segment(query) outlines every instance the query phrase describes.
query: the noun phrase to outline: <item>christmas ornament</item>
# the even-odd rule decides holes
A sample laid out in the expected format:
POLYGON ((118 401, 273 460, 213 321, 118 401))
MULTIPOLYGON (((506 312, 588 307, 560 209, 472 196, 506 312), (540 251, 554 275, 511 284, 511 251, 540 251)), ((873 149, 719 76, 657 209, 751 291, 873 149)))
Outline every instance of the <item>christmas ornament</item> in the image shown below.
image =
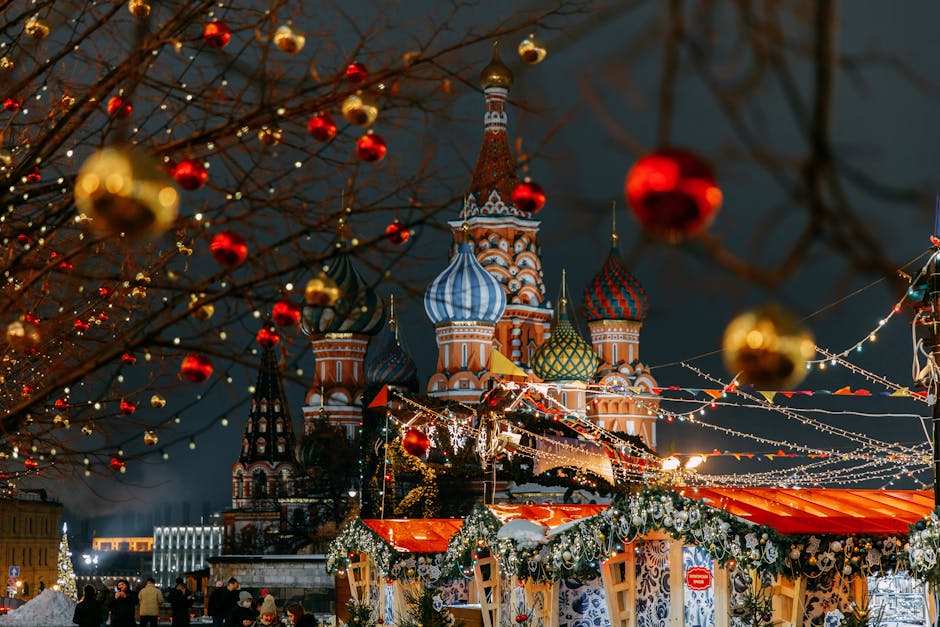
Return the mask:
POLYGON ((287 327, 294 326, 299 322, 301 315, 301 310, 298 305, 286 299, 282 299, 274 304, 272 308, 272 319, 277 325, 287 327))
POLYGON ((386 227, 385 232, 390 242, 397 245, 401 245, 407 242, 410 238, 411 234, 409 230, 402 226, 400 222, 396 219, 386 227))
POLYGON ((81 431, 82 431, 83 435, 88 436, 92 435, 93 433, 93 427, 87 424, 82 427, 81 431))
POLYGON ((247 245, 244 239, 239 235, 230 230, 226 230, 214 236, 210 245, 210 251, 215 260, 221 265, 230 268, 236 267, 242 263, 247 256, 247 245))
POLYGON ((114 96, 107 102, 107 110, 110 115, 115 118, 126 118, 130 116, 133 110, 133 108, 129 100, 122 96, 114 96))
POLYGON ((266 126, 262 126, 258 133, 259 141, 264 145, 270 147, 278 145, 281 141, 282 137, 282 131, 278 128, 274 128, 266 126))
POLYGON ((342 114, 347 121, 354 125, 362 127, 366 127, 372 124, 376 119, 379 111, 375 99, 371 94, 360 91, 348 96, 343 102, 341 106, 341 110, 342 114))
POLYGON ((512 194, 512 199, 514 204, 519 210, 532 215, 542 209, 546 201, 546 194, 540 186, 527 177, 515 187, 512 194))
MULTIPOLYGON (((192 314, 195 319, 203 321, 210 319, 214 314, 214 305, 211 303, 207 303, 193 309, 192 314)), ((194 306, 198 302, 200 298, 204 297, 204 294, 200 296, 194 295, 191 296, 191 302, 194 306)))
POLYGON ((202 162, 194 159, 185 159, 176 164, 172 170, 172 175, 175 181, 183 188, 190 191, 193 191, 200 188, 206 184, 208 180, 208 172, 202 162))
POLYGON ((365 65, 360 62, 354 62, 346 67, 345 74, 347 80, 353 83, 361 83, 365 81, 367 77, 367 71, 365 65))
POLYGON ((521 41, 518 47, 518 53, 520 58, 525 62, 532 65, 540 63, 547 55, 547 50, 543 43, 533 34, 530 34, 521 41))
POLYGON ((100 150, 89 156, 79 170, 74 187, 75 203, 80 214, 91 218, 92 227, 97 231, 114 235, 123 234, 132 239, 146 234, 158 235, 171 226, 177 217, 179 195, 166 173, 155 161, 137 149, 108 147, 100 150))
POLYGON ((166 405, 167 401, 162 395, 156 393, 152 395, 150 401, 151 407, 156 408, 162 408, 166 405))
POLYGON ((27 457, 24 461, 24 467, 29 471, 34 471, 38 469, 39 465, 38 461, 31 457, 27 457))
POLYGON ((153 446, 158 443, 159 439, 153 430, 147 430, 144 435, 143 438, 145 445, 149 446, 153 446))
POLYGON ((125 399, 121 399, 119 407, 120 407, 120 413, 124 415, 129 415, 133 414, 136 410, 136 406, 131 402, 126 401, 125 399))
POLYGON ((203 39, 206 45, 210 47, 219 49, 224 47, 231 41, 231 33, 229 27, 221 21, 214 21, 205 25, 203 29, 203 39))
POLYGON ((59 427, 69 428, 70 424, 70 420, 61 414, 55 414, 53 421, 54 426, 59 427))
POLYGON ((5 56, 0 57, 0 71, 7 71, 12 70, 15 64, 12 58, 5 56))
POLYGON ((144 0, 130 0, 128 4, 128 9, 131 14, 139 18, 145 18, 150 15, 152 8, 150 4, 144 0))
POLYGON ((74 328, 80 335, 88 330, 90 326, 88 322, 82 319, 77 319, 74 323, 74 328))
POLYGON ((256 341, 264 348, 273 348, 279 341, 279 336, 273 328, 263 327, 258 332, 256 335, 256 341))
POLYGON ((24 32, 31 37, 38 39, 44 39, 50 34, 51 30, 48 24, 44 21, 37 17, 30 17, 27 21, 24 27, 24 32))
POLYGON ((310 279, 305 288, 304 296, 307 303, 314 306, 318 306, 329 307, 336 303, 340 296, 340 289, 333 279, 321 271, 316 277, 310 279))
POLYGON ((6 328, 5 339, 8 345, 16 352, 27 354, 34 352, 38 347, 41 341, 41 336, 37 324, 29 321, 22 317, 20 319, 9 323, 6 328))
POLYGON ((109 467, 115 472, 124 470, 125 466, 126 465, 124 461, 116 457, 112 457, 109 462, 109 467))
POLYGON ((402 437, 402 447, 407 453, 416 457, 425 457, 430 446, 430 441, 428 437, 424 432, 417 429, 408 429, 402 437))
POLYGON ((40 182, 41 178, 40 172, 38 166, 34 166, 32 170, 27 174, 26 179, 28 183, 36 183, 40 182))
POLYGON ((135 364, 137 360, 136 356, 129 352, 125 352, 122 356, 122 362, 126 365, 130 366, 135 364))
POLYGON ((303 49, 305 42, 305 36, 293 30, 290 25, 282 25, 276 31, 274 37, 274 42, 279 50, 288 54, 295 54, 299 52, 303 49))
POLYGON ((20 103, 18 99, 9 97, 4 100, 3 106, 6 111, 10 112, 14 112, 20 109, 20 103))
POLYGON ((625 194, 635 216, 648 231, 672 241, 695 235, 703 231, 713 220, 722 202, 722 192, 718 187, 711 167, 705 160, 690 151, 679 149, 665 149, 643 157, 630 169, 625 184, 625 194))
POLYGON ((739 314, 726 328, 723 339, 723 355, 725 364, 730 373, 736 376, 738 383, 749 384, 763 390, 789 389, 802 381, 806 374, 806 361, 815 355, 815 343, 812 335, 798 319, 775 305, 768 305, 739 314))
POLYGON ((307 128, 309 133, 317 140, 323 142, 329 141, 335 137, 337 131, 337 127, 335 121, 328 115, 323 113, 319 113, 310 118, 307 128))
POLYGON ((382 138, 370 130, 357 141, 357 154, 363 160, 369 162, 375 162, 384 158, 387 152, 387 146, 382 138))
POLYGON ((65 398, 59 398, 54 402, 54 406, 57 410, 61 410, 69 408, 69 401, 65 398))
POLYGON ((187 380, 194 383, 199 383, 204 381, 210 377, 213 371, 213 367, 210 361, 204 355, 193 353, 186 356, 181 365, 181 374, 187 380))

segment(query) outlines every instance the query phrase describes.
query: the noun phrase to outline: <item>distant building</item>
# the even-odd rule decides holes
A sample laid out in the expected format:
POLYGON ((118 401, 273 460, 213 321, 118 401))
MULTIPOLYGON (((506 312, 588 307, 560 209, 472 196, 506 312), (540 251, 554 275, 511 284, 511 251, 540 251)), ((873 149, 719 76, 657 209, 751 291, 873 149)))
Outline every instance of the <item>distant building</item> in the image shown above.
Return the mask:
POLYGON ((176 577, 186 573, 190 573, 208 567, 208 558, 222 553, 222 528, 215 526, 165 526, 154 528, 154 535, 152 544, 153 566, 153 575, 158 585, 166 589, 172 585, 176 577))
POLYGON ((63 508, 62 504, 49 499, 44 490, 36 493, 18 492, 11 495, 5 494, 0 498, 0 565, 8 576, 5 595, 28 599, 38 595, 40 585, 47 587, 55 586, 58 570, 57 559, 63 508))
POLYGON ((104 581, 113 581, 122 578, 126 579, 135 588, 152 570, 153 538, 146 536, 110 536, 106 537, 92 537, 90 550, 75 551, 72 557, 79 588, 85 584, 99 585, 104 581))

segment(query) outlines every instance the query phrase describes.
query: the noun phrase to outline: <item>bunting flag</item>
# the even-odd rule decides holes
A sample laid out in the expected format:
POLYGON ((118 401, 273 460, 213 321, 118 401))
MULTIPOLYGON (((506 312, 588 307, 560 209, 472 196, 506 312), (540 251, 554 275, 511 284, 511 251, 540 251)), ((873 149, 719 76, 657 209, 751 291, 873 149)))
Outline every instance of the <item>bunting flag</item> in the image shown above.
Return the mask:
POLYGON ((386 407, 388 403, 388 385, 384 385, 379 391, 368 405, 367 407, 370 408, 386 407))
POLYGON ((517 366, 509 359, 498 350, 494 348, 490 354, 489 362, 487 367, 490 372, 513 380, 527 381, 528 377, 527 373, 517 366))

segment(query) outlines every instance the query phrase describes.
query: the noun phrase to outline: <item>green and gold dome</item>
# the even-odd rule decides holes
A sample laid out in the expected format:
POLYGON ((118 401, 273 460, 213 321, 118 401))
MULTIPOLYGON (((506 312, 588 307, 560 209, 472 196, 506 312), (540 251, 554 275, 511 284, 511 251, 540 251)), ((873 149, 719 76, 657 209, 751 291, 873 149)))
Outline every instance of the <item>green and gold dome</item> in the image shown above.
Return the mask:
POLYGON ((568 319, 567 304, 563 279, 562 295, 559 300, 557 318, 550 337, 536 352, 531 363, 534 373, 544 381, 593 381, 599 364, 599 360, 591 344, 585 341, 568 319))

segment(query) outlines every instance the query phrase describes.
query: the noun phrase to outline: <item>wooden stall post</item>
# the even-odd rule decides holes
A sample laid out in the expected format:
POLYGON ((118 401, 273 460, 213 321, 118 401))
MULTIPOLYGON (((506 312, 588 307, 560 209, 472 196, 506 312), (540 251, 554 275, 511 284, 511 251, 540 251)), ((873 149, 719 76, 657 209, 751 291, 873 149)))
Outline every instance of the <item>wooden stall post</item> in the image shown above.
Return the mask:
POLYGON ((712 568, 714 580, 714 598, 715 620, 715 627, 729 627, 730 623, 730 600, 731 596, 729 571, 717 561, 713 561, 712 568))
MULTIPOLYGON (((802 624, 803 604, 806 583, 804 577, 798 577, 794 580, 779 574, 775 583, 772 601, 773 605, 773 618, 786 627, 795 627, 802 624)), ((756 571, 752 576, 757 577, 756 571)))
POLYGON ((556 581, 535 582, 528 580, 524 587, 526 607, 533 610, 532 620, 531 624, 539 624, 539 618, 543 627, 558 627, 559 622, 558 613, 558 585, 556 581), (543 600, 541 606, 537 605, 536 598, 540 593, 543 600))
POLYGON ((670 625, 677 627, 685 627, 685 589, 683 559, 683 542, 667 536, 669 543, 669 573, 670 595, 670 625))
POLYGON ((635 580, 636 576, 635 555, 634 546, 631 544, 626 546, 624 550, 603 563, 601 570, 609 616, 613 627, 635 627, 636 592, 635 580))
POLYGON ((497 560, 492 556, 475 560, 474 567, 474 575, 484 627, 498 627, 499 623, 498 617, 500 600, 499 581, 499 570, 497 560))
POLYGON ((358 603, 362 603, 368 599, 368 588, 370 580, 370 560, 366 553, 362 553, 358 555, 358 560, 349 564, 347 570, 351 597, 358 603))

